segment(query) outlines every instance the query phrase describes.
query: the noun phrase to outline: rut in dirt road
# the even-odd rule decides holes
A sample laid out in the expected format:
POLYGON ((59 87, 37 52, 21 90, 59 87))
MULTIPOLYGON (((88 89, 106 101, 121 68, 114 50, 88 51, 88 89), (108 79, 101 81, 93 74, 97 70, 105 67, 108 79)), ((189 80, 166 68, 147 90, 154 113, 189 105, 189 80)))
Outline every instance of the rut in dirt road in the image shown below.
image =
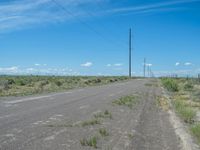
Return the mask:
POLYGON ((138 124, 135 130, 136 132, 135 139, 134 137, 133 144, 133 149, 136 150, 180 150, 181 148, 179 141, 174 131, 174 129, 170 123, 168 114, 156 106, 156 97, 160 95, 161 95, 160 90, 161 89, 159 89, 153 88, 149 89, 148 94, 146 98, 145 103, 143 107, 143 111, 141 113, 138 124))

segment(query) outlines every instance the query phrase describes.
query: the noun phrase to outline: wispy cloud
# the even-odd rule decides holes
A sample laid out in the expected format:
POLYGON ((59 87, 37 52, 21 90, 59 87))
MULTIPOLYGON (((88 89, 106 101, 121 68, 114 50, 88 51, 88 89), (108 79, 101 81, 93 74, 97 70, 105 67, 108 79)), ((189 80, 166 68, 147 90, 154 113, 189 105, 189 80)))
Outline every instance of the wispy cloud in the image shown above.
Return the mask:
POLYGON ((72 19, 74 19, 74 17, 84 16, 87 14, 79 7, 84 4, 93 5, 101 0, 56 0, 56 2, 68 10, 71 13, 67 13, 55 3, 54 4, 54 0, 17 0, 15 1, 11 1, 3 3, 1 3, 0 8, 0 32, 9 30, 18 29, 31 26, 32 25, 47 23, 55 23, 72 19))
POLYGON ((85 63, 80 65, 83 67, 90 67, 94 64, 91 62, 87 62, 85 63))
POLYGON ((107 11, 107 13, 120 13, 135 12, 135 13, 146 12, 154 11, 158 9, 158 10, 163 11, 164 9, 164 11, 168 10, 165 8, 171 9, 175 9, 173 8, 169 8, 169 6, 175 6, 175 5, 187 3, 200 2, 200 0, 174 0, 176 1, 160 2, 161 3, 148 4, 144 5, 127 7, 119 8, 112 9, 107 11))
POLYGON ((166 2, 146 4, 137 6, 133 6, 117 8, 112 8, 108 6, 106 10, 102 10, 98 9, 98 3, 102 3, 106 5, 108 3, 112 4, 112 0, 55 0, 61 6, 67 11, 65 11, 54 2, 54 0, 16 0, 14 1, 10 1, 3 3, 1 3, 0 8, 0 32, 11 31, 11 30, 22 29, 30 27, 47 23, 56 23, 76 19, 82 17, 92 17, 81 7, 87 4, 87 8, 90 8, 93 15, 91 16, 102 15, 108 15, 118 13, 116 14, 133 13, 148 13, 156 11, 172 11, 181 8, 169 8, 173 6, 180 4, 196 2, 199 2, 200 0, 178 0, 166 2))

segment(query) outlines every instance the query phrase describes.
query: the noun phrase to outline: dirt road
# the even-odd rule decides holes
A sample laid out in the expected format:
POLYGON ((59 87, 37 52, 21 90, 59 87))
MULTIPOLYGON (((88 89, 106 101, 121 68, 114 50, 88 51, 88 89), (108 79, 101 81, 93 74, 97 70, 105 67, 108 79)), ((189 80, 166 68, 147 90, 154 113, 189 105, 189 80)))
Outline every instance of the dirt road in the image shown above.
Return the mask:
POLYGON ((73 90, 63 93, 59 93, 30 97, 7 98, 5 99, 1 98, 0 103, 0 150, 77 150, 81 149, 86 150, 94 149, 111 150, 177 150, 181 149, 179 141, 169 120, 168 114, 156 105, 156 97, 161 95, 161 88, 156 86, 148 86, 155 83, 155 81, 146 79, 136 79, 127 82, 73 90), (125 95, 133 95, 135 98, 135 102, 132 108, 122 105, 118 105, 112 102, 125 95))

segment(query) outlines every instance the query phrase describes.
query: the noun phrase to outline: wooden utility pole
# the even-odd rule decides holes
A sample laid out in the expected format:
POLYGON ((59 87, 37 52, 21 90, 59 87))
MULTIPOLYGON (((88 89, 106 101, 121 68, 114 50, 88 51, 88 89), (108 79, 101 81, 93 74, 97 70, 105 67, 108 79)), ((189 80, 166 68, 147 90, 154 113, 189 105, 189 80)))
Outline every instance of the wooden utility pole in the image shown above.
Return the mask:
POLYGON ((146 76, 146 58, 144 58, 144 79, 146 76))
POLYGON ((131 45, 132 47, 132 39, 131 41, 132 35, 131 29, 130 27, 129 34, 129 76, 131 79, 131 67, 132 59, 131 61, 132 57, 131 58, 132 53, 131 52, 132 48, 131 45))

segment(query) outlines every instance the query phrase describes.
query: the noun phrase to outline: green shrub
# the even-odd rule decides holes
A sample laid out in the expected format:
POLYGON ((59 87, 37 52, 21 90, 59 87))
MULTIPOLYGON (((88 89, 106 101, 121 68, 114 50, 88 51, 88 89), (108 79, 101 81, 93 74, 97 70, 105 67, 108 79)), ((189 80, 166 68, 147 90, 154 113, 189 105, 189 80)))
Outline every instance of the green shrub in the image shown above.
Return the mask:
POLYGON ((7 79, 9 85, 15 84, 15 81, 12 79, 7 79))
POLYGON ((179 88, 177 82, 173 79, 168 78, 164 78, 161 80, 165 88, 169 91, 174 92, 178 92, 179 90, 179 88))
POLYGON ((62 82, 58 80, 58 82, 56 79, 55 83, 57 86, 61 86, 62 84, 62 82))
POLYGON ((184 90, 191 91, 194 87, 192 83, 188 82, 184 85, 184 90))

